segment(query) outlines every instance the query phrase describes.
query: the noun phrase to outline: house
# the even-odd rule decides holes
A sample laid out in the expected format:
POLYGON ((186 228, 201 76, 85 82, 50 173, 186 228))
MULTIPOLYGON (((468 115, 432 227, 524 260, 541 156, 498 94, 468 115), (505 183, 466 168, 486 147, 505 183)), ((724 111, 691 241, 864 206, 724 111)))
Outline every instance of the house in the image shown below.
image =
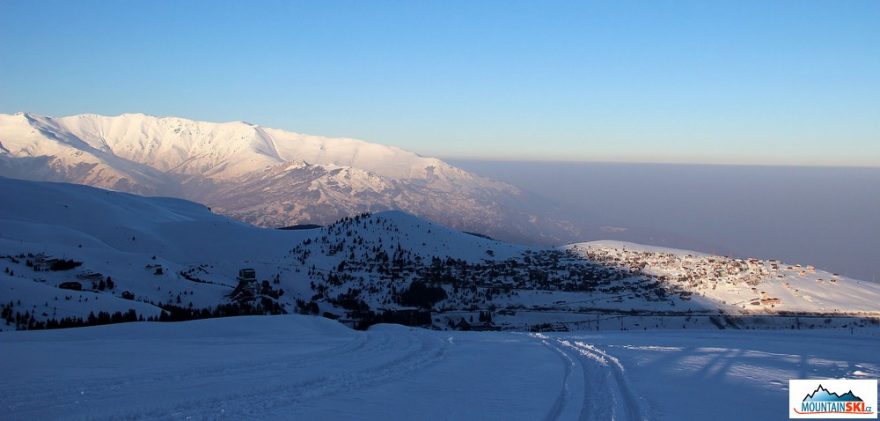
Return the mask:
POLYGON ((41 253, 35 256, 33 262, 33 270, 36 272, 41 272, 50 271, 53 265, 60 261, 59 260, 46 255, 41 253))
POLYGON ((237 279, 239 283, 228 296, 231 299, 238 302, 252 302, 260 293, 256 277, 255 270, 250 268, 240 269, 237 279))
POLYGON ((145 269, 149 271, 152 271, 154 275, 163 275, 164 273, 164 269, 162 265, 160 264, 147 264, 149 265, 145 265, 145 269))
POLYGON ((245 282, 243 283, 252 282, 256 282, 256 277, 255 270, 251 268, 245 268, 239 270, 238 278, 237 278, 239 282, 245 282))

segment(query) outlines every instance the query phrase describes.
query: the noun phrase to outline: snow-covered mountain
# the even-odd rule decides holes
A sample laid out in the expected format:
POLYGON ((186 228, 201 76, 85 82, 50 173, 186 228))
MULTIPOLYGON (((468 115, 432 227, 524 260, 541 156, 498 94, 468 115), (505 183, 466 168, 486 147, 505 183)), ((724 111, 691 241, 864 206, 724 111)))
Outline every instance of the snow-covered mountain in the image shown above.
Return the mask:
MULTIPOLYGON (((305 242, 317 242, 328 229, 284 230, 261 228, 214 214, 205 206, 179 199, 140 196, 74 184, 25 181, 0 177, 0 249, 0 305, 9 311, 5 316, 26 313, 36 321, 86 318, 89 313, 135 311, 140 317, 158 317, 165 308, 211 309, 230 304, 271 306, 270 312, 297 312, 298 302, 311 300, 314 294, 302 266, 292 267, 291 250, 305 242), (235 300, 241 269, 254 269, 257 300, 235 300), (263 281, 273 281, 264 292, 258 284, 263 281)), ((401 212, 386 212, 370 217, 371 227, 358 235, 368 237, 371 246, 384 241, 389 252, 401 246, 414 250, 427 261, 450 256, 477 261, 491 257, 485 251, 494 250, 502 257, 514 256, 526 248, 459 232, 401 212)), ((322 300, 321 310, 341 315, 345 310, 322 300)), ((339 267, 331 255, 320 264, 321 271, 339 267)))
POLYGON ((19 113, 12 115, 0 114, 0 176, 43 181, 63 181, 145 195, 178 197, 200 202, 227 216, 261 226, 274 227, 307 223, 324 224, 366 211, 400 210, 460 229, 478 232, 512 241, 537 243, 576 239, 579 231, 565 222, 547 218, 546 206, 515 187, 469 173, 435 158, 427 158, 397 148, 346 138, 331 138, 294 133, 242 122, 214 123, 128 113, 113 117, 88 114, 57 118, 19 113))
POLYGON ((180 199, 145 197, 72 184, 24 181, 0 177, 0 317, 0 330, 17 327, 39 327, 39 323, 83 324, 90 314, 105 313, 101 322, 149 318, 184 319, 233 314, 298 313, 321 314, 359 326, 388 321, 446 328, 533 329, 593 329, 754 324, 769 326, 812 323, 833 316, 832 326, 875 321, 880 314, 880 286, 805 267, 755 259, 744 260, 614 242, 578 244, 554 249, 516 245, 458 231, 399 211, 357 215, 320 228, 296 230, 263 229, 212 213, 207 207, 180 199))

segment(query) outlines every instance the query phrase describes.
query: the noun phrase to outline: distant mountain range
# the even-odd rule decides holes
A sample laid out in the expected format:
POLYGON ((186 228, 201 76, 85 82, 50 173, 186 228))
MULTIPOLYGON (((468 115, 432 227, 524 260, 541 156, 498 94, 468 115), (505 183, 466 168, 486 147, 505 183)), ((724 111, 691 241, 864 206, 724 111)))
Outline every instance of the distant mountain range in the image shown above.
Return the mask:
POLYGON ((304 224, 324 224, 365 211, 400 210, 459 229, 477 232, 508 241, 532 243, 559 243, 583 239, 581 230, 560 218, 554 218, 554 208, 513 186, 472 174, 437 159, 424 157, 398 148, 346 138, 332 138, 295 133, 242 122, 215 123, 131 113, 113 117, 87 114, 56 118, 26 113, 10 114, 0 114, 0 176, 42 181, 63 181, 151 196, 171 196, 200 202, 220 213, 258 226, 277 227, 304 224))

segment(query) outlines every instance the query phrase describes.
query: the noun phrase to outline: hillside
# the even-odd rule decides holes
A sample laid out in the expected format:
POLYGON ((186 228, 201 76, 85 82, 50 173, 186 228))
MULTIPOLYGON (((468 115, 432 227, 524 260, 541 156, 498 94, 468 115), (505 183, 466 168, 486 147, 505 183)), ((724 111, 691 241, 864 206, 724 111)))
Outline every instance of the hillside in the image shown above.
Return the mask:
POLYGON ((327 224, 344 217, 370 211, 400 210, 462 230, 479 232, 508 240, 533 243, 559 242, 576 238, 580 231, 564 220, 546 216, 553 213, 552 207, 513 186, 471 174, 435 158, 424 157, 398 148, 346 138, 332 138, 295 133, 242 122, 215 123, 140 114, 125 114, 113 117, 88 114, 57 118, 21 113, 12 115, 0 114, 0 176, 42 181, 63 181, 145 195, 178 197, 204 203, 219 213, 259 226, 276 227, 300 224, 327 224))
POLYGON ((402 212, 360 214, 317 229, 277 230, 254 227, 213 213, 204 206, 177 199, 144 197, 70 184, 35 182, 0 178, 0 189, 7 199, 0 206, 0 300, 7 329, 50 327, 145 319, 177 320, 243 314, 313 313, 336 319, 361 329, 382 321, 449 329, 577 330, 686 327, 833 326, 876 323, 880 290, 877 285, 829 274, 811 267, 799 268, 776 261, 742 260, 614 242, 576 244, 556 249, 514 245, 454 230, 402 212))
POLYGON ((144 197, 70 184, 42 183, 0 178, 0 189, 6 198, 0 206, 0 262, 3 270, 0 292, 0 304, 11 307, 10 312, 27 313, 39 321, 68 318, 85 318, 91 313, 136 310, 140 316, 159 316, 161 303, 208 308, 228 301, 225 296, 235 285, 234 274, 244 265, 265 270, 274 266, 284 250, 300 238, 296 232, 257 228, 212 213, 204 206, 177 199, 144 197), (199 282, 188 281, 180 273, 201 273, 209 270, 214 278, 199 282), (63 270, 48 270, 53 261, 73 261, 77 266, 63 270), (80 289, 61 289, 65 282, 78 284, 80 289), (43 268, 34 267, 40 262, 46 262, 43 268))
POLYGON ((615 241, 600 241, 571 245, 566 248, 588 259, 662 279, 698 295, 710 298, 725 305, 733 311, 820 312, 879 312, 877 298, 880 294, 880 285, 849 278, 815 268, 811 265, 789 264, 780 261, 754 258, 736 258, 615 241))

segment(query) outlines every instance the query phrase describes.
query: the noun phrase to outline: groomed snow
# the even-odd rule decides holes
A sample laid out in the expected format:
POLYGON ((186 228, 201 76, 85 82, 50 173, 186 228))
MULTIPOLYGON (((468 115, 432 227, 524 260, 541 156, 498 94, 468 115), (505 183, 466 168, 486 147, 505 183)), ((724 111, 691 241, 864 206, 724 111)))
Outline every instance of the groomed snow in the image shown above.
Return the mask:
POLYGON ((786 417, 788 378, 876 378, 880 373, 877 331, 834 330, 775 332, 735 331, 681 331, 551 335, 490 332, 439 332, 380 324, 365 332, 351 331, 330 320, 305 316, 264 316, 204 320, 178 323, 135 323, 63 330, 0 333, 0 380, 0 418, 7 420, 152 418, 167 419, 524 419, 707 419, 732 419, 768 420, 786 417))

